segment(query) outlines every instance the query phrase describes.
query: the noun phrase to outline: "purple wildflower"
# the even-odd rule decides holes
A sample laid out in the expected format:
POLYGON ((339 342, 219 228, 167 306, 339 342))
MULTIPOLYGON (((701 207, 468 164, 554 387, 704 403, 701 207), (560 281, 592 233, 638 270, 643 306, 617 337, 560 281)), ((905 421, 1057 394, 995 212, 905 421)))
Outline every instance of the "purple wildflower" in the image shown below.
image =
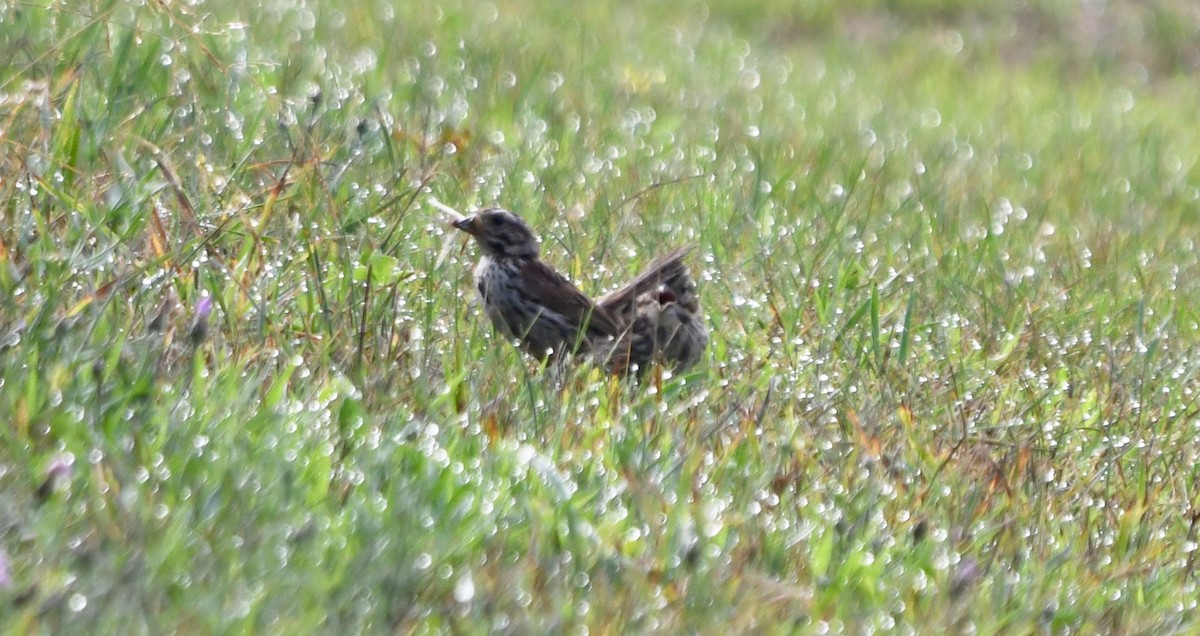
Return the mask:
POLYGON ((211 296, 204 296, 197 303, 191 328, 189 331, 189 339, 193 345, 198 345, 202 343, 207 339, 209 331, 209 320, 211 316, 213 308, 213 302, 211 296))
POLYGON ((62 453, 55 457, 44 471, 44 478, 37 491, 37 496, 40 501, 45 501, 50 495, 61 487, 64 483, 69 482, 73 474, 74 455, 70 453, 62 453))
POLYGON ((981 572, 978 564, 975 560, 968 558, 964 558, 958 565, 951 577, 949 590, 951 598, 958 598, 970 588, 980 578, 981 572))

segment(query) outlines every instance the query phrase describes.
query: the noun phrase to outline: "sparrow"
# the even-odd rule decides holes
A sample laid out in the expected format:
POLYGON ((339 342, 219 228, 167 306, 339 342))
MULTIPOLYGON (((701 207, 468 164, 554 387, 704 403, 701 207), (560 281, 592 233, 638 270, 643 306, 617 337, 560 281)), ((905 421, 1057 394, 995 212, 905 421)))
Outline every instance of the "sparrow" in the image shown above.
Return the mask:
POLYGON ((541 259, 538 240, 524 220, 512 212, 501 208, 488 208, 454 221, 453 227, 472 236, 482 253, 474 272, 474 282, 485 313, 498 331, 540 361, 554 361, 571 354, 588 353, 615 374, 642 373, 656 361, 680 372, 698 362, 709 338, 699 313, 699 298, 683 260, 690 249, 677 249, 653 262, 646 270, 624 286, 594 301, 541 259))

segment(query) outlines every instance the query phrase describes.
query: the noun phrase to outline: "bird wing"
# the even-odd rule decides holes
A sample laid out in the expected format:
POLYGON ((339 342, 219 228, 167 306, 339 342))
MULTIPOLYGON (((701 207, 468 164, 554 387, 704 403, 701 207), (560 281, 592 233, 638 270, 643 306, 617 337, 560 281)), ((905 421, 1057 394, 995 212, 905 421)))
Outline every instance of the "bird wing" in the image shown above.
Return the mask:
POLYGON ((597 306, 571 282, 541 261, 531 260, 522 266, 521 274, 527 284, 527 290, 534 300, 552 311, 556 312, 581 325, 586 322, 589 330, 600 332, 604 335, 615 336, 622 330, 607 311, 597 306))
MULTIPOLYGON (((683 259, 691 250, 693 246, 685 246, 674 250, 654 261, 646 270, 622 287, 598 299, 597 305, 609 313, 619 315, 632 311, 635 300, 638 296, 655 288, 662 284, 666 284, 673 289, 681 282, 686 283, 689 279, 686 268, 683 264, 683 259)), ((677 295, 681 290, 675 290, 677 295)))

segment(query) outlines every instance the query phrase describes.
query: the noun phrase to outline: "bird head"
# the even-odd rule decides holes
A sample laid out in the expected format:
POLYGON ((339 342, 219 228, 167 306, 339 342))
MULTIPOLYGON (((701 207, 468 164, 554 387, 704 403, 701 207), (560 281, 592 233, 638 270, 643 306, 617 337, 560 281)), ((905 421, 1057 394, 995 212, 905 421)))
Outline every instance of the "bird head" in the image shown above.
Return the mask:
POLYGON ((539 251, 538 243, 531 230, 519 216, 507 210, 499 208, 488 208, 453 222, 452 226, 474 237, 477 243, 486 255, 496 258, 514 257, 537 258, 539 251))

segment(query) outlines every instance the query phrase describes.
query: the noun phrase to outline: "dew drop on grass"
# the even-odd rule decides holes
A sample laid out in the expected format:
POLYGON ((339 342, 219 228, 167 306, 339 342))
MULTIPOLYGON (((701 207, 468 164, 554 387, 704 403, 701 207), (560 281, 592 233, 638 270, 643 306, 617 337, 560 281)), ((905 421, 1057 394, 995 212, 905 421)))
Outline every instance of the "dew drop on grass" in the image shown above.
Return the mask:
POLYGON ((71 595, 68 600, 68 608, 72 611, 79 612, 86 608, 88 601, 86 597, 81 594, 76 593, 71 595))
POLYGON ((755 90, 761 85, 761 74, 755 69, 751 68, 746 70, 741 74, 740 83, 743 89, 748 90, 755 90))

